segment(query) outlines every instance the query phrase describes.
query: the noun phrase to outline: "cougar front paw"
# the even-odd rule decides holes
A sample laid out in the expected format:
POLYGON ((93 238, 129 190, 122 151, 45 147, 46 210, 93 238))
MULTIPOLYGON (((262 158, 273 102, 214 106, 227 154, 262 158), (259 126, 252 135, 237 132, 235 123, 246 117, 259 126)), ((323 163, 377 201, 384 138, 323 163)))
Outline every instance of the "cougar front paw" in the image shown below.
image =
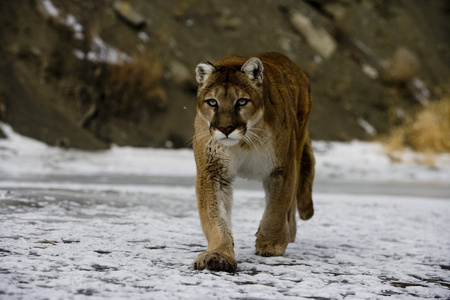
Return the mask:
POLYGON ((259 246, 257 242, 256 249, 256 255, 263 256, 263 257, 278 256, 283 256, 284 253, 287 245, 273 244, 259 244, 259 246))
POLYGON ((257 236, 256 243, 256 255, 267 257, 272 256, 283 256, 283 255, 288 244, 289 238, 289 233, 288 231, 283 234, 280 233, 277 239, 270 239, 265 236, 259 229, 256 235, 257 236))
POLYGON ((206 251, 197 256, 194 262, 194 269, 198 270, 202 270, 206 269, 212 271, 224 271, 232 273, 235 273, 237 269, 237 263, 234 257, 230 257, 226 255, 216 252, 210 252, 206 251))

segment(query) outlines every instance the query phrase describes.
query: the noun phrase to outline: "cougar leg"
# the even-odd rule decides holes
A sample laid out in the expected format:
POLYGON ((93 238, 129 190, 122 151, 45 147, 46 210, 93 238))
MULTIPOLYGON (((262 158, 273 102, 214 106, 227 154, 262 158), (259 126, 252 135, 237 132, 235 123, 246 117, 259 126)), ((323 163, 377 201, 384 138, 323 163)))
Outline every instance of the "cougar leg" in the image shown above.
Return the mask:
POLYGON ((304 144, 301 160, 300 173, 299 180, 300 180, 298 189, 297 194, 297 204, 300 217, 303 220, 307 220, 311 218, 314 214, 314 210, 312 196, 312 191, 315 172, 315 160, 313 152, 311 145, 311 141, 308 136, 304 144))
POLYGON ((296 201, 292 201, 290 211, 289 209, 288 216, 289 236, 289 242, 291 243, 295 241, 297 229, 296 218, 297 205, 296 201))
POLYGON ((231 227, 231 213, 232 199, 231 182, 222 178, 214 178, 197 176, 196 183, 196 189, 198 204, 198 208, 203 231, 208 243, 207 251, 200 254, 194 261, 194 268, 198 270, 208 269, 214 271, 220 271, 235 272, 237 267, 234 251, 234 245, 231 227))
POLYGON ((279 256, 283 255, 288 243, 292 240, 292 236, 290 232, 292 224, 292 219, 293 215, 290 211, 293 206, 292 203, 295 197, 294 193, 296 185, 296 177, 295 175, 296 169, 293 165, 284 169, 282 168, 275 169, 271 174, 264 182, 264 186, 266 193, 266 208, 257 233, 256 248, 256 254, 263 256, 279 256))

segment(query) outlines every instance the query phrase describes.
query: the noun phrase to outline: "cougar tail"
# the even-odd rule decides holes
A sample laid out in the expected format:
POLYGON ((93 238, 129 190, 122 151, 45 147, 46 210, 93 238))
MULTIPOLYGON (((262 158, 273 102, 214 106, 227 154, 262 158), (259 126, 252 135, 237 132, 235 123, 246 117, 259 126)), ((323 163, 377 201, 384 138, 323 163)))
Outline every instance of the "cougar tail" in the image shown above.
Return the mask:
POLYGON ((300 217, 303 220, 307 220, 311 218, 314 214, 314 210, 312 196, 312 191, 315 172, 315 160, 309 136, 308 136, 303 147, 302 155, 301 160, 300 172, 299 181, 300 179, 297 195, 297 204, 300 217))

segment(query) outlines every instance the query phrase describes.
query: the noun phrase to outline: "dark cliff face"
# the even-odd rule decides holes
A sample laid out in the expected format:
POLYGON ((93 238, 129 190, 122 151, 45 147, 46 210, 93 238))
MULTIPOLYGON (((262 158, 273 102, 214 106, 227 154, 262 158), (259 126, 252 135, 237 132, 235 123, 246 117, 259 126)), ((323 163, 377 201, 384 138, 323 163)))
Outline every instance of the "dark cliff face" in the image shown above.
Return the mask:
POLYGON ((401 122, 428 101, 433 101, 449 94, 448 79, 450 75, 450 24, 448 1, 288 1, 202 1, 196 0, 152 1, 138 0, 121 3, 114 1, 33 1, 0 1, 0 120, 11 124, 16 131, 54 145, 87 149, 105 148, 110 144, 161 147, 189 147, 192 134, 196 100, 195 67, 202 60, 215 61, 228 54, 247 56, 266 51, 276 51, 285 54, 305 70, 310 78, 314 104, 309 127, 313 139, 337 140, 370 139, 389 130, 391 126, 401 122))

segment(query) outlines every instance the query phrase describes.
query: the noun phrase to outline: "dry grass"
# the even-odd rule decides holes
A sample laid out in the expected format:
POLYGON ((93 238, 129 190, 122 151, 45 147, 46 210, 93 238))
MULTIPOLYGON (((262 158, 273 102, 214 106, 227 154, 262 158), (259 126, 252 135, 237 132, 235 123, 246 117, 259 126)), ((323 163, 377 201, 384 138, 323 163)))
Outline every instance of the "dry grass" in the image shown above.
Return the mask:
POLYGON ((161 86, 161 80, 163 73, 162 65, 152 51, 148 51, 135 57, 131 63, 110 66, 107 79, 107 103, 104 104, 111 106, 108 108, 115 113, 122 116, 128 116, 133 118, 138 117, 145 111, 159 110, 165 108, 167 104, 167 98, 164 91, 161 86))
POLYGON ((407 148, 411 148, 416 151, 427 154, 432 155, 440 153, 450 153, 450 98, 445 98, 441 100, 433 103, 418 113, 414 119, 392 130, 390 133, 383 141, 389 152, 401 151, 407 148))

